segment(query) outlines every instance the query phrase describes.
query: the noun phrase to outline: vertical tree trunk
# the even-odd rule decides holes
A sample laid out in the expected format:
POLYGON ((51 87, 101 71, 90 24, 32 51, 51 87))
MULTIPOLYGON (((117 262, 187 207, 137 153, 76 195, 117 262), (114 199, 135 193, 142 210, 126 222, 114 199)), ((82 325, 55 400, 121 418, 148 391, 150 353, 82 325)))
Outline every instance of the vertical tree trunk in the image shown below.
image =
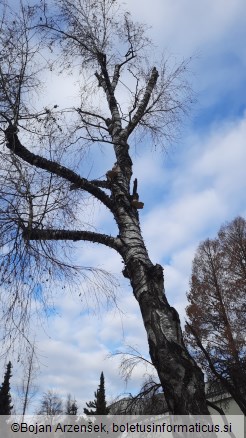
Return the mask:
POLYGON ((139 304, 148 340, 150 356, 158 374, 163 389, 170 413, 182 415, 209 415, 206 401, 204 379, 203 373, 189 354, 183 342, 179 316, 176 310, 169 305, 165 295, 163 269, 159 264, 155 265, 150 261, 141 233, 138 213, 122 190, 123 184, 119 184, 120 176, 117 182, 112 184, 112 192, 115 198, 115 218, 119 227, 122 246, 120 252, 125 264, 123 275, 130 280, 134 295, 139 304))
POLYGON ((150 357, 157 371, 163 389, 170 413, 183 415, 194 414, 194 415, 209 414, 206 402, 203 373, 191 357, 185 347, 183 342, 180 324, 179 316, 176 310, 169 305, 165 296, 164 289, 163 268, 159 265, 145 266, 139 259, 128 263, 127 269, 133 290, 135 296, 139 304, 148 338, 150 357))

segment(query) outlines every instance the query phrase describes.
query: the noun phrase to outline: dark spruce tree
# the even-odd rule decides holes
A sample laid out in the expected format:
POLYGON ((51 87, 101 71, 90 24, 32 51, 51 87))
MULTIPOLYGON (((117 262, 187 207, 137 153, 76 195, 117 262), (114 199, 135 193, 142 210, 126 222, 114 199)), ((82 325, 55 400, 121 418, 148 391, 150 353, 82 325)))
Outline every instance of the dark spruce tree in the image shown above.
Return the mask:
POLYGON ((102 371, 100 378, 100 382, 99 387, 95 393, 94 392, 95 398, 95 400, 87 403, 86 402, 87 408, 84 408, 84 413, 87 415, 108 415, 109 411, 109 408, 107 407, 105 393, 105 391, 104 376, 102 371), (86 409, 89 408, 91 409, 86 409))
POLYGON ((4 379, 0 389, 0 415, 10 415, 13 407, 11 404, 10 385, 10 379, 12 376, 11 371, 12 365, 10 361, 7 365, 6 370, 4 377, 4 379))

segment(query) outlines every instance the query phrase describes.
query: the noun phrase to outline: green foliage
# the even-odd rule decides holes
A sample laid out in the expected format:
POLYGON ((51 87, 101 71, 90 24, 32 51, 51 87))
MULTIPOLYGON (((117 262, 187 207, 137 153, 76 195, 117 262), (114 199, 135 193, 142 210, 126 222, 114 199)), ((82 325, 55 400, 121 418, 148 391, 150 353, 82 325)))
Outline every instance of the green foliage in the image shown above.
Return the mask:
POLYGON ((12 365, 10 361, 7 365, 3 383, 2 384, 0 390, 0 415, 10 415, 13 407, 11 404, 10 385, 10 379, 12 376, 11 371, 12 365))
POLYGON ((105 391, 104 376, 102 371, 100 378, 100 382, 99 387, 95 393, 94 392, 95 398, 95 400, 87 403, 86 402, 87 408, 84 408, 84 413, 87 415, 108 415, 109 411, 109 408, 107 407, 105 393, 105 391), (86 409, 89 408, 91 409, 86 409))

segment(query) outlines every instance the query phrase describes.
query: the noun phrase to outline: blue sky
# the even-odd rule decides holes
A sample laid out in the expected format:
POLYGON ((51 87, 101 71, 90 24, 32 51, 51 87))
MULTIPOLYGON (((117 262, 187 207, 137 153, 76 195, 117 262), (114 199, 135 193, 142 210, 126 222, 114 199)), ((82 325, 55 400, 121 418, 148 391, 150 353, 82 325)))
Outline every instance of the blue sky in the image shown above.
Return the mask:
MULTIPOLYGON (((174 56, 178 61, 191 56, 190 77, 197 101, 182 126, 180 138, 176 143, 168 146, 165 152, 138 147, 134 159, 134 173, 138 176, 140 198, 146 204, 140 214, 144 238, 153 262, 161 263, 164 268, 166 293, 171 304, 176 306, 184 322, 186 301, 192 262, 196 248, 200 241, 208 237, 214 237, 222 224, 238 215, 246 216, 245 196, 246 188, 245 164, 246 160, 245 140, 246 136, 246 57, 245 50, 246 28, 246 0, 138 0, 126 0, 125 4, 137 20, 146 22, 151 28, 149 32, 156 47, 156 56, 163 51, 174 56)), ((122 264, 119 256, 108 249, 90 244, 75 244, 83 264, 99 266, 116 274, 120 285, 117 290, 118 306, 120 311, 113 307, 107 308, 105 299, 98 314, 96 302, 90 294, 83 302, 77 292, 65 294, 58 289, 54 294, 54 301, 57 313, 53 315, 44 324, 33 323, 32 336, 36 338, 37 349, 40 359, 40 371, 36 383, 39 387, 39 393, 30 408, 32 412, 38 403, 40 393, 49 389, 56 390, 63 398, 69 392, 77 399, 81 413, 86 401, 91 400, 98 385, 101 371, 105 374, 107 398, 109 402, 124 392, 135 392, 140 386, 146 370, 142 365, 136 369, 127 387, 119 374, 119 358, 107 359, 108 354, 118 348, 123 350, 127 344, 135 347, 144 355, 148 354, 147 341, 140 314, 128 283, 121 275, 122 264)), ((114 233, 115 228, 109 215, 102 207, 94 205, 91 213, 85 212, 99 230, 114 233)), ((52 85, 52 94, 62 101, 68 94, 72 101, 73 89, 70 78, 64 78, 52 85)), ((95 154, 93 170, 98 176, 105 174, 112 162, 112 156, 106 155, 98 161, 95 154)), ((22 371, 20 366, 13 377, 12 386, 16 388, 20 380, 22 371)))

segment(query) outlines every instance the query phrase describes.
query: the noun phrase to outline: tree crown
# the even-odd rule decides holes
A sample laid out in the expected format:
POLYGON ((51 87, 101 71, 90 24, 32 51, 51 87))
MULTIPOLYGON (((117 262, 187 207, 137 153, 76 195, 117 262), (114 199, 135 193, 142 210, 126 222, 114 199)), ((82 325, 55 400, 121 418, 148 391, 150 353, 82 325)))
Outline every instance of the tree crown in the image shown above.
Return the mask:
POLYGON ((109 411, 109 409, 107 406, 105 394, 105 388, 103 371, 100 376, 100 382, 99 387, 95 393, 94 392, 95 397, 94 401, 91 401, 87 403, 86 402, 87 408, 84 408, 84 413, 87 415, 108 415, 109 411), (88 408, 93 408, 91 409, 86 409, 88 408))

